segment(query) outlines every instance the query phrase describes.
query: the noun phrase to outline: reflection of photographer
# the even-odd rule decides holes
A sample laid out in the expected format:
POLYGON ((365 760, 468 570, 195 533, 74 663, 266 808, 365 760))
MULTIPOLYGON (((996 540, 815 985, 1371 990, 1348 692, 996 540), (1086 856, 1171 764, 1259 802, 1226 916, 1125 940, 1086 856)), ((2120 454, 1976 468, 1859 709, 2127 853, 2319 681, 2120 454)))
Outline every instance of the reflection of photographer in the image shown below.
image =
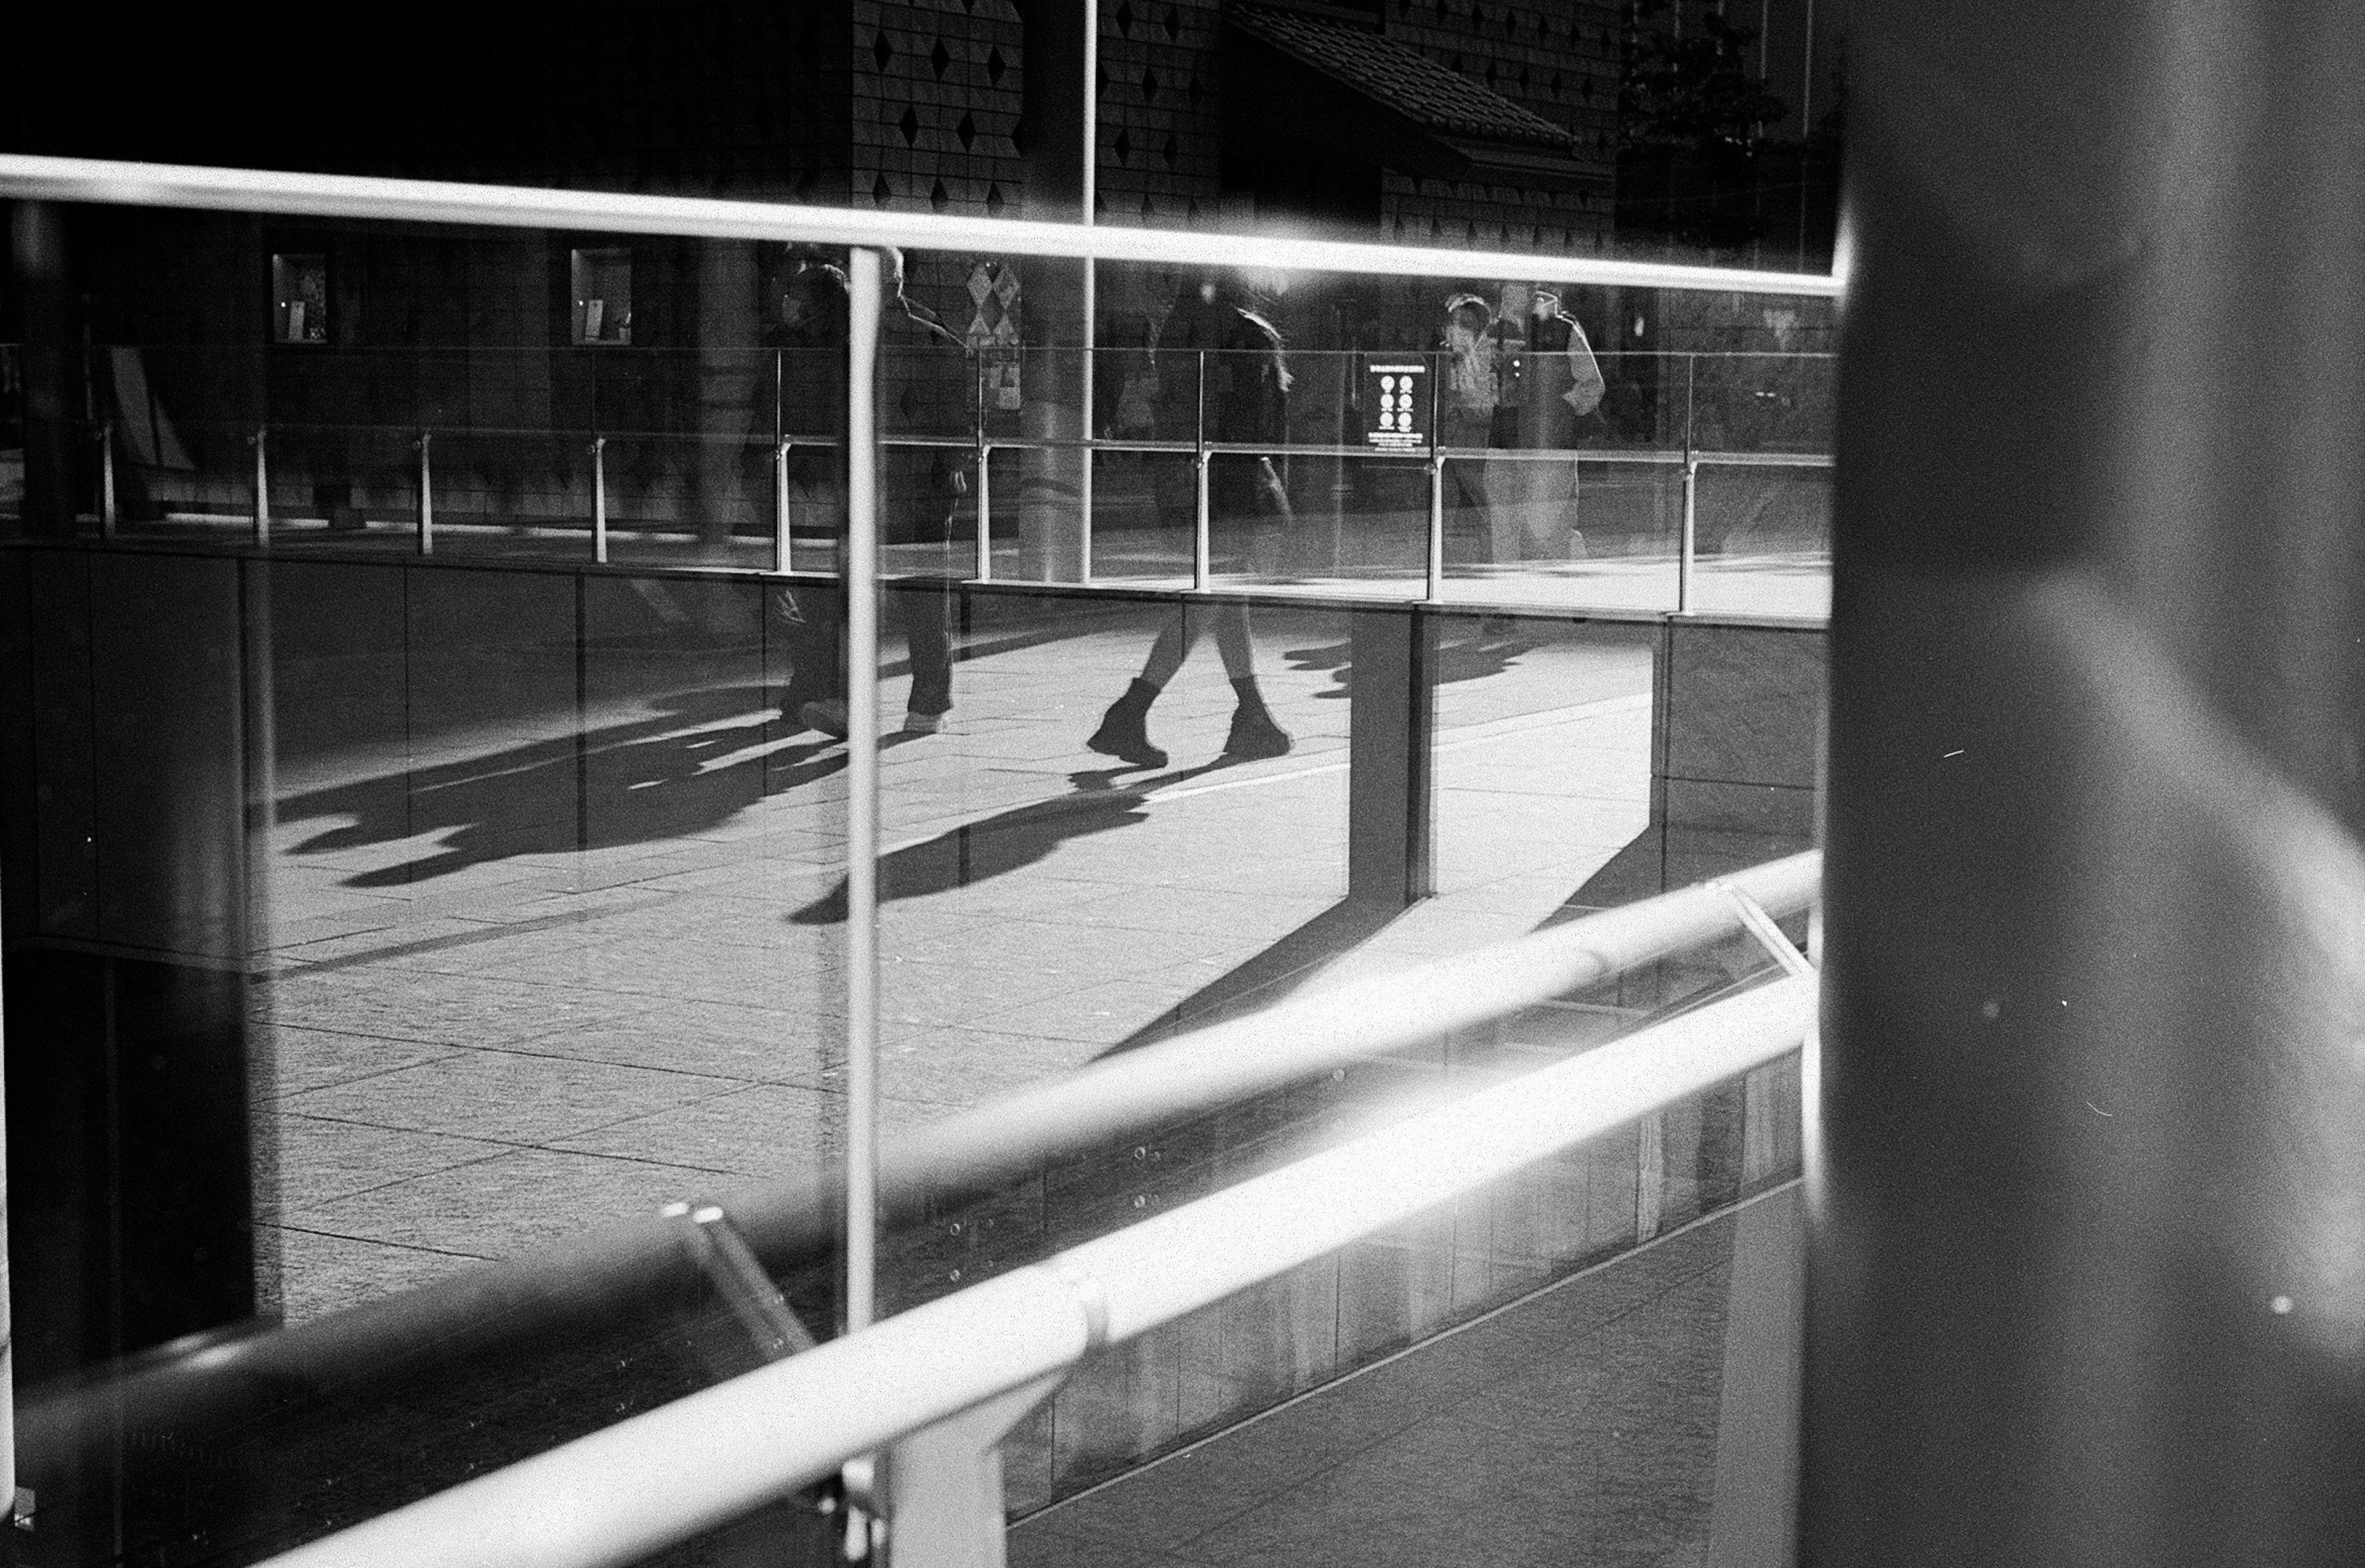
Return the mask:
MULTIPOLYGON (((1606 382, 1580 324, 1563 313, 1560 295, 1540 286, 1529 293, 1527 342, 1519 366, 1518 444, 1524 450, 1574 453, 1603 398, 1606 382)), ((1564 462, 1537 458, 1518 463, 1508 524, 1516 529, 1514 549, 1525 559, 1575 559, 1586 554, 1579 516, 1579 468, 1573 455, 1564 462)))

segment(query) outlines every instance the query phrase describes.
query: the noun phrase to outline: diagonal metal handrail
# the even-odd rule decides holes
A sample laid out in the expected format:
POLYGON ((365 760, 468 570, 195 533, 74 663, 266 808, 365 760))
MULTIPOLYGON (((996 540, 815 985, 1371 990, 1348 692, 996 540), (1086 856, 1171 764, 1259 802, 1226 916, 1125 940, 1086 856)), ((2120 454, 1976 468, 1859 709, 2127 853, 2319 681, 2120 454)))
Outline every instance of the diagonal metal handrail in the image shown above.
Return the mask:
MULTIPOLYGON (((1128 1339, 1798 1049, 1812 1024, 1816 993, 1812 976, 1791 976, 1396 1124, 812 1350, 691 1395, 271 1560, 275 1568, 594 1568, 628 1563, 729 1521, 869 1453, 1007 1394, 1042 1387, 1099 1346, 1128 1339)), ((1528 969, 1532 951, 1507 967, 1528 969)))
POLYGON ((1836 276, 1540 253, 1476 251, 1317 239, 1284 233, 1246 235, 749 201, 0 154, 0 198, 172 207, 308 217, 563 230, 1122 261, 1226 268, 1239 265, 1244 246, 1252 245, 1256 265, 1279 269, 1718 291, 1790 297, 1837 297, 1843 286, 1836 276))

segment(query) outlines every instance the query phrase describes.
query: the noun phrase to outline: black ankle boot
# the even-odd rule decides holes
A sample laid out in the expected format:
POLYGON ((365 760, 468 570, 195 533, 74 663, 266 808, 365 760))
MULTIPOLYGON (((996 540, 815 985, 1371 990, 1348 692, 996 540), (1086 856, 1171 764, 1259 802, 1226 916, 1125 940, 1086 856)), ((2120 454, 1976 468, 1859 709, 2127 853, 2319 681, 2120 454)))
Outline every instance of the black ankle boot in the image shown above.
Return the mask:
POLYGON ((1292 750, 1293 739, 1271 716, 1251 677, 1233 681, 1239 700, 1223 753, 1224 756, 1243 760, 1278 757, 1292 750))
POLYGON ((1086 741, 1088 748, 1138 767, 1161 767, 1167 764, 1169 755, 1151 742, 1146 732, 1146 715, 1160 689, 1137 678, 1123 695, 1106 711, 1097 729, 1086 741))

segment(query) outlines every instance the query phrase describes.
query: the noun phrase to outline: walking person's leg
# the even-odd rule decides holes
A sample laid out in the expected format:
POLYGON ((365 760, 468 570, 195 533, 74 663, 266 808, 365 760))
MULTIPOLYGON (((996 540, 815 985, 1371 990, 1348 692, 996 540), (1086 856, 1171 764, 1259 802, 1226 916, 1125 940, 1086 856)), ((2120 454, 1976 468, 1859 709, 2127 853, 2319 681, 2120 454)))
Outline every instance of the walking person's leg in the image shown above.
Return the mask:
POLYGON ((1162 767, 1168 763, 1168 754, 1149 740, 1145 723, 1149 709, 1180 667, 1198 634, 1185 606, 1177 605, 1155 639, 1139 674, 1130 682, 1126 692, 1104 711, 1101 722, 1085 743, 1090 749, 1143 767, 1162 767))
POLYGON ((1295 743, 1272 716, 1261 696, 1254 666, 1253 647, 1247 606, 1231 602, 1216 608, 1214 630, 1218 652, 1236 695, 1237 704, 1223 753, 1227 758, 1252 759, 1284 756, 1295 743))
POLYGON ((912 679, 903 730, 908 734, 935 734, 952 707, 952 664, 949 632, 954 605, 952 584, 943 578, 905 585, 891 594, 905 636, 912 679))

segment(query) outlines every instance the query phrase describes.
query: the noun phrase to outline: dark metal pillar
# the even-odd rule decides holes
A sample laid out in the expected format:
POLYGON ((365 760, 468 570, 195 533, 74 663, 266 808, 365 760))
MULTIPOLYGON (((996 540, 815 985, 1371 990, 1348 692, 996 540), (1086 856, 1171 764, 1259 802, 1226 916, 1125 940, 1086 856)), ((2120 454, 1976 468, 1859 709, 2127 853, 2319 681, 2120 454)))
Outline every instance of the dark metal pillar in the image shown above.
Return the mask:
POLYGON ((2365 899, 2359 726, 2365 517, 2365 41, 2330 0, 2032 7, 1937 0, 1856 13, 1848 148, 1854 252, 1841 388, 1820 1149, 1812 1163, 1800 1553, 1805 1563, 2299 1564, 2355 1562, 2365 1529, 2365 899))

